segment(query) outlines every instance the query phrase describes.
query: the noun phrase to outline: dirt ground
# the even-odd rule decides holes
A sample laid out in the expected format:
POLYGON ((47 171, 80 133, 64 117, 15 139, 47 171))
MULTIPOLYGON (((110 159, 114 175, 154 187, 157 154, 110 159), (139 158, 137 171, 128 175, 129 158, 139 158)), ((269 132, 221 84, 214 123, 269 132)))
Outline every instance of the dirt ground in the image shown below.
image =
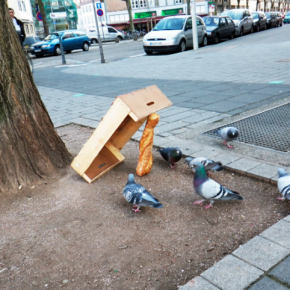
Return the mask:
MULTIPOLYGON (((50 289, 151 290, 174 290, 205 270, 226 255, 290 213, 290 203, 275 201, 279 194, 276 186, 225 171, 212 174, 212 178, 224 185, 238 192, 244 197, 244 201, 215 202, 214 207, 208 210, 191 204, 200 198, 194 193, 192 181, 194 175, 183 163, 183 158, 177 165, 177 169, 172 170, 154 149, 154 162, 150 175, 135 178, 165 205, 162 209, 143 207, 141 213, 133 213, 131 204, 127 203, 122 194, 129 173, 135 173, 138 157, 138 142, 129 142, 122 151, 125 161, 90 185, 68 166, 59 172, 58 176, 23 188, 13 193, 0 195, 0 289, 24 290, 29 289, 50 289)), ((76 155, 94 130, 74 125, 70 125, 57 130, 72 154, 76 155)))

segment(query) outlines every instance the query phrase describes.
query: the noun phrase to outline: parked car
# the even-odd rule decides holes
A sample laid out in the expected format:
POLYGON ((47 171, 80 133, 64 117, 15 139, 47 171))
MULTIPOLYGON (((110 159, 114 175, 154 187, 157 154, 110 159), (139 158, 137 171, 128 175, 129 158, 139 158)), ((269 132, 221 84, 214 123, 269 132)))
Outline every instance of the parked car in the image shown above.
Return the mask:
MULTIPOLYGON (((189 48, 193 47, 192 19, 192 16, 188 15, 182 15, 178 16, 172 16, 164 18, 154 27, 152 31, 145 35, 143 39, 143 44, 144 50, 147 54, 151 54, 154 52, 158 52, 177 51, 182 52, 189 48)), ((196 16, 196 20, 198 39, 198 44, 202 46, 207 46, 207 36, 206 27, 202 19, 198 16, 196 16)))
POLYGON ((266 12, 265 14, 267 18, 267 28, 271 28, 276 27, 278 26, 277 19, 277 15, 273 12, 266 12))
POLYGON ((220 42, 221 39, 228 38, 233 39, 235 35, 235 25, 232 19, 228 16, 223 17, 221 16, 208 16, 203 18, 206 28, 207 33, 208 41, 216 44, 220 42))
POLYGON ((287 12, 285 16, 283 22, 285 23, 283 24, 290 23, 290 12, 287 12))
POLYGON ((235 24, 236 31, 236 35, 240 35, 241 36, 248 32, 251 33, 253 32, 253 18, 249 10, 247 9, 231 9, 233 10, 228 10, 224 11, 219 15, 222 16, 230 16, 234 22, 235 24))
MULTIPOLYGON (((124 40, 124 35, 121 31, 117 30, 113 27, 109 26, 100 26, 99 29, 100 37, 102 41, 114 41, 118 36, 119 40, 124 40)), ((91 44, 95 44, 98 43, 98 36, 97 29, 95 28, 91 29, 88 29, 87 34, 91 41, 91 44)))
POLYGON ((28 36, 30 37, 26 37, 23 43, 23 46, 26 52, 30 53, 31 51, 31 45, 41 41, 41 39, 37 36, 28 36))
POLYGON ((277 18, 277 22, 278 26, 282 26, 283 24, 283 18, 281 13, 279 12, 273 12, 275 13, 277 18))
POLYGON ((31 47, 31 54, 33 54, 37 57, 44 56, 42 55, 49 54, 60 55, 61 53, 60 45, 58 36, 61 36, 63 48, 66 53, 70 53, 72 50, 79 49, 83 49, 83 51, 88 51, 90 44, 90 40, 88 36, 84 32, 76 30, 66 30, 64 31, 60 31, 51 34, 45 37, 43 41, 35 43, 31 47))
POLYGON ((256 12, 251 12, 251 13, 253 17, 253 26, 255 31, 258 32, 263 29, 267 29, 267 18, 263 11, 258 11, 256 12))

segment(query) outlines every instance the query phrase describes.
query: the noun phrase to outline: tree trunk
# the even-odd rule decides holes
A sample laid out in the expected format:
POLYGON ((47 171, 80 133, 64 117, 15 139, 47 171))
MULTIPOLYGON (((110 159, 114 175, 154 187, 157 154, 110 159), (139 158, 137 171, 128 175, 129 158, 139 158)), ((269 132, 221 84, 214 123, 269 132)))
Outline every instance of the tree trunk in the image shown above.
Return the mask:
POLYGON ((24 185, 46 177, 54 173, 61 167, 70 162, 71 157, 64 144, 56 132, 46 109, 41 99, 32 77, 28 63, 19 41, 14 27, 8 12, 6 0, 0 0, 0 81, 0 192, 9 191, 16 188, 20 185, 24 185))
POLYGON ((237 9, 241 8, 240 7, 240 0, 237 0, 237 9))
POLYGON ((260 11, 258 9, 258 6, 260 2, 260 0, 257 0, 256 5, 256 11, 260 11))
POLYGON ((187 15, 191 15, 191 9, 190 4, 191 0, 187 0, 187 15))
POLYGON ((130 30, 133 31, 134 29, 133 20, 132 13, 131 0, 126 0, 127 8, 129 14, 130 26, 130 30))
POLYGON ((49 35, 49 27, 47 21, 44 5, 42 1, 43 0, 38 0, 38 3, 40 11, 42 18, 43 25, 44 29, 44 32, 45 36, 49 35))

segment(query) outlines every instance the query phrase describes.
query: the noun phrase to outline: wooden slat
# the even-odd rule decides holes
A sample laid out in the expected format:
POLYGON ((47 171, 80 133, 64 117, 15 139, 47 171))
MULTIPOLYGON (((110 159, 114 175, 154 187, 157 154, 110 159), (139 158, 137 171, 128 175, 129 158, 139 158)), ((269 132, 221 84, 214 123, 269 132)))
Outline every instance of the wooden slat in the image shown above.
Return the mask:
POLYGON ((129 114, 130 110, 127 105, 117 98, 92 135, 76 157, 74 159, 71 165, 73 169, 81 175, 84 173, 111 137, 126 117, 129 114))
POLYGON ((148 116, 152 113, 172 105, 172 103, 162 92, 156 85, 153 85, 139 90, 119 96, 118 97, 130 108, 133 113, 137 116, 138 120, 148 116))

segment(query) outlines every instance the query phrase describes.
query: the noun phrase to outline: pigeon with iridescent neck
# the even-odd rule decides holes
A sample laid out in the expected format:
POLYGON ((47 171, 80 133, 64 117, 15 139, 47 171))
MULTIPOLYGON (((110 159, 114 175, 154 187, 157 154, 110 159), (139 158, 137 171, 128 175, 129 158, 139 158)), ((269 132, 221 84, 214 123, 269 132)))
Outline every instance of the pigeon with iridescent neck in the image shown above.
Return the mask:
POLYGON ((210 175, 210 170, 213 171, 221 171, 224 169, 222 163, 217 161, 217 162, 214 161, 210 159, 203 157, 196 157, 194 158, 190 157, 186 157, 184 161, 193 172, 195 172, 193 165, 195 162, 199 162, 203 164, 208 175, 209 173, 210 175))
POLYGON ((131 209, 136 212, 141 212, 140 207, 143 206, 150 206, 154 208, 162 208, 163 206, 156 198, 152 196, 150 192, 149 192, 141 185, 135 182, 133 174, 129 174, 128 180, 123 190, 123 194, 125 198, 128 202, 133 204, 133 207, 137 207, 137 209, 131 209))
POLYGON ((283 201, 286 199, 290 201, 290 176, 284 169, 280 168, 278 170, 279 179, 278 177, 278 183, 277 183, 279 191, 282 195, 282 197, 278 197, 277 199, 283 201))
POLYGON ((195 169, 194 181, 193 181, 195 192, 204 199, 194 202, 193 205, 197 204, 202 205, 205 200, 209 200, 210 204, 203 207, 207 209, 213 206, 214 200, 229 200, 233 199, 242 200, 244 199, 236 192, 228 189, 208 177, 205 170, 204 165, 199 162, 194 162, 193 166, 195 169))
POLYGON ((159 149, 158 150, 164 159, 166 161, 170 164, 171 169, 174 169, 175 167, 176 162, 177 162, 181 159, 182 155, 182 154, 181 150, 177 147, 168 147, 159 149))
POLYGON ((233 127, 226 127, 215 131, 224 141, 223 140, 223 144, 227 145, 228 148, 232 149, 233 147, 227 142, 232 141, 238 138, 239 136, 239 130, 237 128, 233 127))

